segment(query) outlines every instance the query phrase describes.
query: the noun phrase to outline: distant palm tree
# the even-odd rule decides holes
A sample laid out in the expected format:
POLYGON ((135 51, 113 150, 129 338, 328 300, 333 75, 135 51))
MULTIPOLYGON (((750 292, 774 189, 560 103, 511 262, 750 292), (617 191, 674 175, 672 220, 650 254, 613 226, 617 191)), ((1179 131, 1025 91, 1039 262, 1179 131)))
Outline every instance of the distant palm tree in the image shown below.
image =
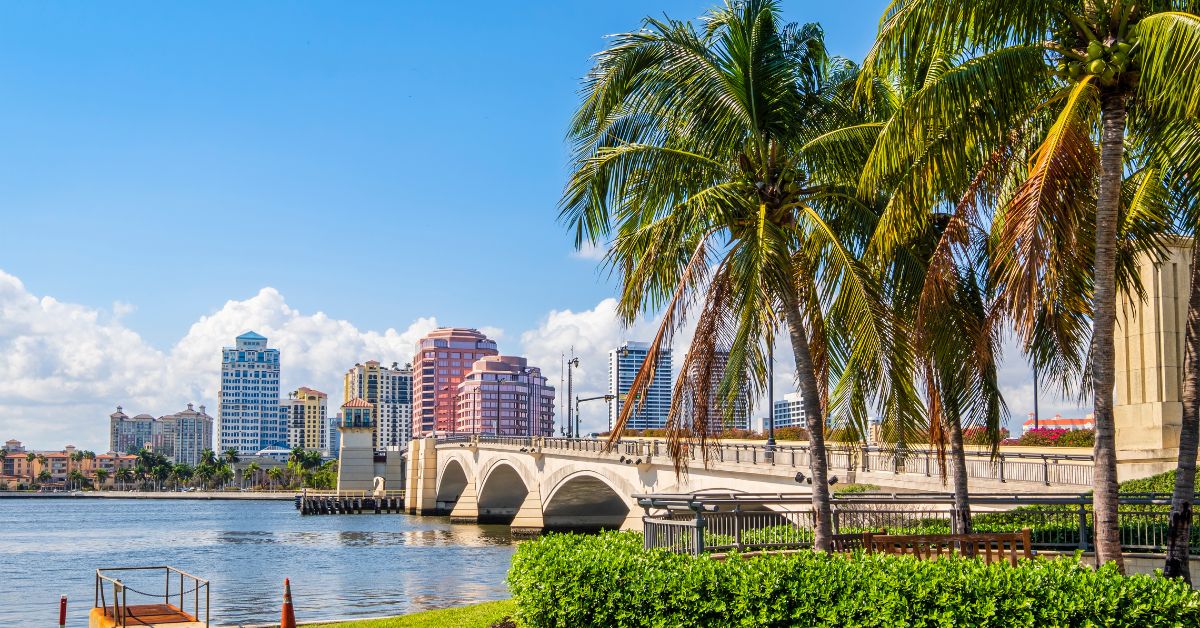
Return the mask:
POLYGON ((271 482, 271 487, 273 491, 278 484, 283 475, 282 469, 278 467, 273 467, 267 471, 267 475, 271 482))
POLYGON ((42 469, 38 475, 37 478, 40 483, 46 483, 50 481, 52 476, 48 469, 42 469))
POLYGON ((115 472, 115 480, 120 483, 121 490, 127 489, 130 482, 133 481, 135 474, 131 468, 127 467, 120 467, 115 472))
POLYGON ((229 483, 233 479, 234 474, 230 466, 226 465, 221 465, 217 470, 216 476, 223 488, 228 488, 229 483))
POLYGON ((187 482, 192 476, 194 472, 193 468, 189 465, 182 463, 178 463, 173 466, 171 470, 171 474, 174 479, 177 490, 181 483, 187 484, 187 482))
POLYGON ((243 476, 249 476, 252 487, 258 484, 258 474, 261 470, 261 465, 256 461, 255 461, 248 464, 243 471, 243 476))
POLYGON ((214 451, 206 448, 207 449, 202 450, 200 457, 200 463, 211 466, 216 465, 217 459, 214 451))
POLYGON ((34 468, 34 461, 38 458, 37 454, 32 452, 28 452, 25 456, 27 463, 29 474, 30 484, 33 484, 35 479, 34 468))
POLYGON ((77 469, 72 469, 67 475, 67 488, 81 489, 83 480, 85 479, 83 473, 77 469))
POLYGON ((102 468, 96 468, 93 473, 97 491, 101 489, 109 474, 108 471, 102 468))

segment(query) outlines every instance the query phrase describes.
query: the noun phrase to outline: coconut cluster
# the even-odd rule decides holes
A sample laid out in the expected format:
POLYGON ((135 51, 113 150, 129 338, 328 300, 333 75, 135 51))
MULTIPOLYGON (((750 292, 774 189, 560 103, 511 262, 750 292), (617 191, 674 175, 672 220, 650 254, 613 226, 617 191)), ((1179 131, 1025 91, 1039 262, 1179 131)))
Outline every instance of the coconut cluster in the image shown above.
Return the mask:
POLYGON ((1064 57, 1056 66, 1056 75, 1065 80, 1078 81, 1089 75, 1097 77, 1102 83, 1109 84, 1115 83, 1125 72, 1138 70, 1137 47, 1137 39, 1135 35, 1124 40, 1105 42, 1094 40, 1089 41, 1086 48, 1086 58, 1082 60, 1064 57))

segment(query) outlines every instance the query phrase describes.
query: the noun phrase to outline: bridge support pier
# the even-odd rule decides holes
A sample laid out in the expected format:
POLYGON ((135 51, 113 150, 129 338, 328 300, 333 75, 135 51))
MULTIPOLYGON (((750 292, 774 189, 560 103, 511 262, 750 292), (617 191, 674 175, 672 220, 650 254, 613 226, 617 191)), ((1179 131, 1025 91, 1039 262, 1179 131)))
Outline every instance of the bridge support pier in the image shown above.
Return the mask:
POLYGON ((411 442, 409 450, 409 471, 407 475, 405 506, 408 513, 427 515, 437 514, 436 494, 437 490, 437 457, 436 440, 432 438, 421 438, 411 442))
POLYGON ((541 492, 536 480, 530 487, 510 526, 511 532, 514 536, 536 536, 542 533, 545 526, 543 514, 541 492))
POLYGON ((478 506, 476 484, 475 480, 469 480, 450 514, 451 523, 474 523, 478 522, 478 506))

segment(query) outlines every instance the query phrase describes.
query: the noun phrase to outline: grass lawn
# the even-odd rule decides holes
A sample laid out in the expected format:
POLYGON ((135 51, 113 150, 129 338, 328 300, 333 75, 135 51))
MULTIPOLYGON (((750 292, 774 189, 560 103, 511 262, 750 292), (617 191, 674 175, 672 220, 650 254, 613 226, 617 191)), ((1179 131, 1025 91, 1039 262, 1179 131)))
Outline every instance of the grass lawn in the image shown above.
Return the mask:
POLYGON ((382 619, 353 621, 341 623, 318 624, 325 628, 486 628, 506 617, 514 615, 516 611, 516 604, 514 600, 503 600, 445 609, 421 612, 392 618, 382 619))

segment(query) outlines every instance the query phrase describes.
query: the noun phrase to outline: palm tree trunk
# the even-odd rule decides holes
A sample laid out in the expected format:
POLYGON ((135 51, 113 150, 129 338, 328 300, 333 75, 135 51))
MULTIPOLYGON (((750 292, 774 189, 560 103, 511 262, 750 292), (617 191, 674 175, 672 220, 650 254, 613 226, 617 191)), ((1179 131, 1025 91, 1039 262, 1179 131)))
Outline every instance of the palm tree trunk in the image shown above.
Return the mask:
POLYGON ((1200 259, 1197 255, 1200 251, 1194 241, 1192 253, 1190 287, 1185 336, 1184 374, 1182 395, 1183 409, 1178 462, 1170 516, 1164 576, 1181 578, 1186 582, 1191 583, 1189 559, 1190 532, 1194 501, 1197 452, 1200 441, 1200 259))
POLYGON ((1096 212, 1095 278, 1093 334, 1091 343, 1095 422, 1094 466, 1094 520, 1097 564, 1114 562, 1123 573, 1124 565, 1119 538, 1117 465, 1113 403, 1115 378, 1115 356, 1114 339, 1116 304, 1116 235, 1121 183, 1123 179, 1123 145, 1127 113, 1124 95, 1117 89, 1105 89, 1101 96, 1102 126, 1100 152, 1100 174, 1096 212))
POLYGON ((968 534, 972 533, 968 480, 965 458, 965 450, 961 423, 957 416, 951 416, 947 413, 945 421, 949 430, 951 451, 951 474, 954 498, 956 530, 958 534, 968 534))
POLYGON ((810 444, 810 467, 812 483, 812 504, 814 519, 814 549, 827 552, 831 550, 832 524, 830 494, 828 479, 828 462, 824 438, 824 420, 816 374, 813 363, 807 333, 796 300, 784 303, 790 339, 793 348, 797 379, 805 412, 810 444))

